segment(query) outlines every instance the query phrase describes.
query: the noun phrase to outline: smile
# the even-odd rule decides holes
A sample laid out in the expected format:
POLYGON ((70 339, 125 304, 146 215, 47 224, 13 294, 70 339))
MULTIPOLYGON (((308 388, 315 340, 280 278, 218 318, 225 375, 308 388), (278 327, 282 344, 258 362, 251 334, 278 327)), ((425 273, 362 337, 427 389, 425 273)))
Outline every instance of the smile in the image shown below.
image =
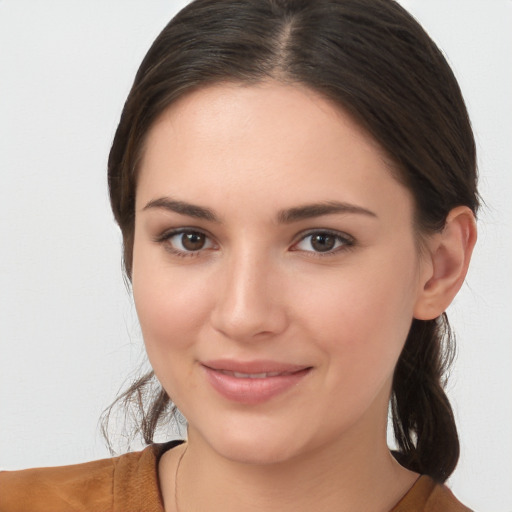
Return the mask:
POLYGON ((272 362, 257 361, 253 362, 216 361, 202 364, 206 380, 215 391, 227 400, 248 405, 253 405, 266 402, 290 390, 302 381, 311 371, 313 367, 298 366, 272 362))

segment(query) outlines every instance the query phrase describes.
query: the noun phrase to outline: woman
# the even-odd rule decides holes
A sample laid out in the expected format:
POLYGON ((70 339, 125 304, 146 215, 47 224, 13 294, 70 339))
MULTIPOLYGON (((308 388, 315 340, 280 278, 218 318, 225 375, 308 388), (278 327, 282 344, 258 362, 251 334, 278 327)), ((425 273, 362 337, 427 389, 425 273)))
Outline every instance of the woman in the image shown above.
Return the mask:
MULTIPOLYGON (((442 387, 448 329, 444 312, 463 283, 476 237, 474 217, 478 206, 474 141, 460 90, 444 58, 418 24, 399 6, 387 0, 243 0, 197 1, 190 4, 165 28, 144 59, 126 103, 109 158, 109 181, 112 207, 124 238, 124 257, 150 362, 163 390, 146 406, 150 413, 141 427, 148 442, 173 402, 188 420, 188 442, 152 445, 142 452, 78 466, 1 474, 3 510, 147 510, 185 511, 200 510, 466 510, 442 484, 457 464, 459 449, 453 413, 442 387), (389 402, 398 449, 392 456, 385 441, 389 402)), ((142 378, 126 396, 142 393, 149 377, 142 378)))

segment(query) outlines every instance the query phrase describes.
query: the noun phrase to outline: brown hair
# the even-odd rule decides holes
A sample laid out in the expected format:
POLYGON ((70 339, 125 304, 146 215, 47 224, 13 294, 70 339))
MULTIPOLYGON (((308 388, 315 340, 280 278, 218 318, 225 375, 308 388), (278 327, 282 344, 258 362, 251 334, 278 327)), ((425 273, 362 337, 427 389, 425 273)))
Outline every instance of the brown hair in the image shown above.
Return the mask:
MULTIPOLYGON (((267 79, 303 84, 322 94, 349 113, 383 148, 392 163, 396 177, 409 188, 415 199, 417 232, 424 233, 442 229, 449 211, 459 205, 466 205, 476 213, 477 207, 475 144, 465 105, 455 77, 441 52, 417 22, 394 0, 196 0, 182 10, 162 31, 143 60, 125 104, 109 157, 108 174, 112 208, 123 235, 125 268, 128 279, 131 275, 137 169, 148 130, 159 115, 178 98, 197 88, 220 82, 256 83, 267 79)), ((447 319, 445 315, 430 321, 414 320, 394 374, 391 411, 397 446, 396 458, 406 467, 443 482, 455 468, 459 454, 459 443, 452 410, 443 388, 443 379, 453 346, 447 319)), ((149 399, 145 394, 147 387, 154 384, 154 377, 150 371, 117 399, 126 405, 135 401, 141 415, 137 429, 148 443, 152 441, 156 428, 174 409, 169 397, 158 385, 149 399)))

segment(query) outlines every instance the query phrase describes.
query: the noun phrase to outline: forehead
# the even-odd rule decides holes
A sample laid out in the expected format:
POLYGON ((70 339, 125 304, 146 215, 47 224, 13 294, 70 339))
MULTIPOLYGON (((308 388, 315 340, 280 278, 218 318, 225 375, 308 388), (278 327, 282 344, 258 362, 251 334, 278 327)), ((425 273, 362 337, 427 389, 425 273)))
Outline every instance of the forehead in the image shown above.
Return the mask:
MULTIPOLYGON (((168 107, 157 119, 149 130, 146 141, 144 154, 150 149, 154 131, 162 131, 162 125, 168 125, 163 129, 175 128, 174 136, 178 137, 185 130, 198 141, 207 144, 206 149, 210 143, 225 142, 241 137, 263 125, 268 136, 280 133, 288 136, 284 139, 274 140, 274 146, 285 146, 287 141, 291 142, 301 136, 311 142, 313 134, 318 133, 324 140, 326 132, 330 131, 334 137, 338 136, 340 127, 344 128, 344 138, 357 138, 379 154, 386 161, 385 153, 374 139, 366 133, 344 109, 319 93, 302 84, 285 84, 271 80, 254 84, 228 83, 220 83, 201 88, 186 94, 168 107), (218 135, 217 140, 211 135, 218 135)), ((253 140, 251 144, 257 144, 258 140, 253 140)))
POLYGON ((273 194, 282 203, 297 203, 308 201, 339 200, 355 202, 365 201, 367 196, 380 196, 385 191, 393 196, 399 193, 407 195, 406 191, 393 177, 383 152, 378 145, 347 113, 327 99, 305 87, 272 82, 255 85, 219 84, 195 91, 185 96, 168 108, 154 124, 148 134, 140 167, 137 202, 151 200, 156 195, 186 195, 189 201, 224 201, 228 198, 245 193, 273 194))

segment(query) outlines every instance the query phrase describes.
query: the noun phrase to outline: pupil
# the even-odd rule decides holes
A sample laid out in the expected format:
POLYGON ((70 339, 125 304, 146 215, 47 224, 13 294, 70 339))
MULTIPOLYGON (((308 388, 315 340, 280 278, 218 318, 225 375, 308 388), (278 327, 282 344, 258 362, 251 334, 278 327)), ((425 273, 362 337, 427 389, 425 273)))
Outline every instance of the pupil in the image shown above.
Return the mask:
POLYGON ((205 238, 203 234, 197 233, 185 233, 182 237, 182 244, 184 248, 190 251, 195 251, 199 250, 204 247, 205 242, 205 238))
POLYGON ((311 243, 313 248, 318 252, 326 252, 333 249, 335 244, 335 238, 327 234, 318 234, 313 237, 311 243))

